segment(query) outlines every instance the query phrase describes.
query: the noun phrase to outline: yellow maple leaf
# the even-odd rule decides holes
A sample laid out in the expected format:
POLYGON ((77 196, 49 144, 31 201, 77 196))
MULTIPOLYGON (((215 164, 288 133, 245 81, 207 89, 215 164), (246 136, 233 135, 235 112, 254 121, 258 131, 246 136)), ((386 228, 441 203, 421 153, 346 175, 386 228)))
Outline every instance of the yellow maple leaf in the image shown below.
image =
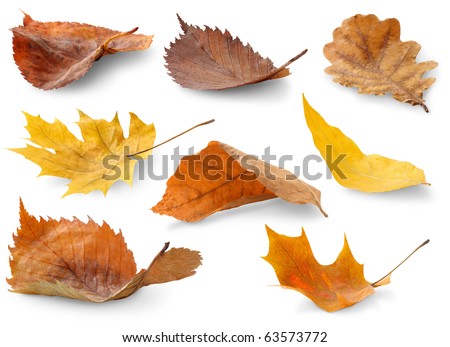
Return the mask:
MULTIPOLYGON (((80 119, 78 123, 84 141, 81 141, 72 134, 63 123, 56 119, 53 123, 48 123, 39 116, 33 116, 24 112, 28 123, 26 128, 30 135, 29 140, 35 145, 28 145, 24 148, 11 149, 42 167, 41 175, 50 175, 70 179, 69 188, 63 196, 76 193, 88 193, 95 190, 99 190, 106 194, 110 187, 118 180, 122 180, 131 185, 134 168, 136 161, 126 156, 152 147, 156 136, 154 125, 143 123, 135 114, 130 113, 129 137, 125 139, 117 114, 111 122, 102 119, 96 120, 79 111, 80 119)), ((152 151, 145 151, 140 158, 147 158, 152 151)))
POLYGON ((421 184, 427 184, 425 178, 424 171, 416 167, 412 164, 408 162, 398 161, 375 154, 367 155, 361 152, 357 145, 338 128, 329 125, 314 108, 311 107, 303 95, 303 102, 305 118, 308 126, 312 134, 315 145, 320 152, 337 182, 345 187, 367 192, 383 192, 390 191, 421 184))

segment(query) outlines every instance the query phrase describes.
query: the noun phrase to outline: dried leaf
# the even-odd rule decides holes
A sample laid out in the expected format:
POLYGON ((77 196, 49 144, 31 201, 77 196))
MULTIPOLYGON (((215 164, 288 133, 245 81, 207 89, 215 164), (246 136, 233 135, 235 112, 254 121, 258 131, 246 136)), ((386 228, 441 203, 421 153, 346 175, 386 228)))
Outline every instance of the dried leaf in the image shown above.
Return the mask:
POLYGON ((270 263, 274 269, 282 287, 298 291, 306 296, 321 308, 329 312, 333 312, 356 304, 375 292, 373 288, 390 283, 390 275, 413 254, 420 248, 429 242, 428 240, 418 247, 403 261, 383 278, 373 283, 369 283, 364 277, 363 266, 356 261, 351 252, 346 238, 344 238, 344 247, 334 263, 329 265, 322 265, 318 263, 313 254, 307 237, 303 229, 300 237, 290 237, 279 234, 266 226, 269 240, 269 254, 262 258, 270 263))
POLYGON ((62 87, 82 77, 91 67, 93 63, 105 55, 121 52, 149 49, 153 36, 139 35, 133 34, 138 28, 126 32, 122 32, 86 24, 63 22, 41 22, 33 20, 28 14, 24 14, 23 26, 12 28, 14 57, 16 63, 25 79, 34 86, 46 90, 62 87))
POLYGON ((424 62, 417 64, 416 57, 421 47, 418 43, 412 41, 404 42, 400 41, 400 25, 397 19, 392 18, 380 21, 375 15, 356 15, 343 21, 342 26, 336 29, 333 34, 333 41, 324 46, 324 55, 333 64, 324 71, 333 76, 333 80, 345 86, 357 87, 360 93, 382 95, 390 92, 396 100, 414 105, 421 105, 428 112, 427 108, 422 98, 424 90, 428 89, 434 82, 436 78, 421 78, 426 72, 436 67, 437 63, 433 61, 424 62))
MULTIPOLYGON (((127 154, 135 153, 152 147, 156 135, 154 125, 144 123, 134 114, 130 112, 129 138, 124 138, 122 129, 117 114, 111 122, 100 119, 96 121, 79 110, 80 120, 78 124, 84 141, 78 140, 59 119, 49 123, 37 116, 24 113, 28 124, 26 128, 30 135, 30 141, 37 146, 29 145, 25 148, 11 149, 42 167, 41 175, 50 175, 70 179, 69 188, 64 196, 75 193, 88 193, 94 190, 101 190, 105 195, 111 186, 118 180, 122 180, 131 185, 134 168, 136 161, 128 157, 127 154)), ((142 158, 148 157, 152 151, 146 151, 142 158)))
POLYGON ((427 184, 425 178, 424 171, 407 162, 402 162, 381 156, 376 154, 368 155, 363 154, 356 144, 339 129, 328 124, 315 109, 311 107, 303 95, 304 112, 307 124, 312 134, 315 145, 320 152, 337 182, 345 187, 367 192, 383 192, 390 191, 421 184, 427 184))
POLYGON ((13 237, 15 247, 10 247, 11 254, 10 263, 12 278, 6 280, 16 293, 58 296, 92 302, 104 302, 128 297, 142 287, 156 283, 162 283, 181 279, 195 274, 195 270, 201 263, 199 252, 183 248, 173 248, 167 251, 168 242, 147 269, 137 272, 133 254, 127 247, 121 232, 116 234, 105 221, 101 226, 90 219, 86 224, 76 218, 69 220, 63 218, 59 221, 50 218, 46 220, 41 217, 38 221, 34 216, 29 215, 20 200, 20 220, 21 226, 13 237))
POLYGON ((279 197, 288 202, 296 204, 310 203, 318 207, 325 216, 327 216, 320 206, 320 191, 298 179, 289 171, 273 166, 223 143, 212 141, 199 154, 183 157, 175 173, 167 182, 167 189, 161 201, 151 209, 157 213, 172 216, 180 220, 191 222, 200 220, 216 212, 241 206, 247 204, 279 197))
POLYGON ((271 60, 267 58, 262 58, 260 54, 254 51, 250 45, 244 46, 239 38, 234 39, 226 29, 224 33, 218 29, 212 29, 206 26, 204 30, 196 26, 188 25, 177 14, 183 33, 175 42, 170 44, 170 48, 166 49, 166 64, 170 74, 176 82, 184 87, 200 90, 219 90, 252 84, 272 79, 281 78, 290 75, 287 66, 305 54, 307 49, 279 68, 275 68, 271 60))

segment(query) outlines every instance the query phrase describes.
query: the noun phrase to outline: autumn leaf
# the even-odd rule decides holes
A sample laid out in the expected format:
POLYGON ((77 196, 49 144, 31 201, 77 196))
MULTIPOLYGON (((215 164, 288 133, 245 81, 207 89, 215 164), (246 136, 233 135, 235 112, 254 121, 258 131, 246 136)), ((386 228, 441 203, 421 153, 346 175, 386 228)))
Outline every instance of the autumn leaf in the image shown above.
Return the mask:
MULTIPOLYGON (((118 180, 122 180, 131 185, 134 168, 136 161, 127 155, 151 148, 156 135, 154 125, 143 123, 135 114, 130 113, 129 137, 125 139, 117 114, 111 122, 102 119, 96 120, 79 111, 80 119, 78 123, 84 142, 77 139, 62 122, 56 119, 53 123, 49 123, 39 117, 24 113, 28 124, 26 128, 30 135, 30 141, 35 145, 29 145, 25 148, 11 149, 42 167, 41 175, 50 175, 70 179, 69 188, 64 196, 76 193, 88 193, 95 190, 99 190, 106 194, 110 187, 118 180)), ((140 157, 136 156, 133 158, 147 158, 152 151, 146 151, 140 157)))
POLYGON ((416 57, 421 47, 416 41, 401 42, 400 37, 400 25, 398 19, 392 18, 381 21, 374 15, 362 15, 358 14, 343 21, 342 26, 334 30, 333 41, 324 46, 324 55, 333 64, 325 69, 326 73, 332 75, 334 81, 346 86, 357 87, 360 93, 382 95, 390 92, 396 100, 414 105, 421 105, 428 113, 428 109, 423 100, 423 91, 429 88, 434 82, 436 78, 421 78, 425 73, 438 65, 435 61, 416 63, 416 57))
POLYGON ((170 75, 176 82, 184 87, 200 90, 219 90, 252 84, 272 79, 287 77, 290 73, 287 66, 305 54, 307 50, 305 50, 290 60, 279 68, 275 68, 271 60, 263 57, 258 53, 253 51, 252 47, 248 44, 244 46, 239 37, 234 39, 228 31, 223 32, 218 29, 212 29, 206 26, 204 30, 196 26, 188 25, 177 15, 179 22, 184 33, 172 43, 166 50, 166 64, 170 75))
POLYGON ((320 191, 295 177, 291 172, 271 165, 246 154, 228 145, 213 140, 199 154, 183 157, 175 173, 167 182, 167 189, 161 201, 151 209, 160 214, 172 216, 180 220, 191 222, 198 221, 216 212, 238 207, 247 204, 279 197, 288 202, 296 204, 310 203, 318 207, 323 214, 327 216, 320 206, 320 191))
POLYGON ((321 308, 329 312, 333 312, 353 305, 361 301, 370 295, 374 294, 374 288, 390 283, 390 277, 393 272, 420 248, 430 241, 425 241, 394 269, 378 281, 371 283, 364 278, 363 265, 358 263, 353 256, 346 238, 344 238, 344 247, 334 263, 329 265, 322 265, 318 263, 313 254, 307 237, 303 229, 300 237, 290 237, 278 234, 266 225, 269 241, 269 254, 263 258, 272 265, 282 287, 298 291, 306 296, 321 308))
POLYGON ((93 63, 105 55, 121 52, 149 49, 153 36, 139 35, 133 34, 138 28, 125 32, 118 31, 86 24, 63 22, 41 22, 33 20, 28 14, 24 14, 23 26, 12 28, 14 57, 16 63, 25 79, 34 86, 46 90, 60 88, 80 78, 87 73, 93 63))
POLYGON ((345 187, 367 192, 383 192, 390 191, 421 184, 427 184, 425 178, 424 171, 407 162, 403 162, 384 157, 376 154, 368 155, 363 154, 356 144, 339 129, 328 124, 315 109, 311 107, 303 95, 304 114, 307 124, 312 134, 315 145, 320 152, 337 182, 345 187))
POLYGON ((116 234, 105 221, 101 226, 90 219, 86 224, 76 218, 69 220, 62 218, 58 221, 51 218, 46 220, 29 215, 20 200, 20 227, 14 237, 14 247, 10 247, 10 263, 12 278, 6 280, 13 290, 18 293, 57 296, 98 303, 125 298, 131 295, 143 286, 177 280, 194 275, 196 268, 202 263, 199 252, 183 248, 173 248, 167 251, 169 243, 158 253, 148 268, 137 272, 133 254, 127 247, 121 232, 116 234))

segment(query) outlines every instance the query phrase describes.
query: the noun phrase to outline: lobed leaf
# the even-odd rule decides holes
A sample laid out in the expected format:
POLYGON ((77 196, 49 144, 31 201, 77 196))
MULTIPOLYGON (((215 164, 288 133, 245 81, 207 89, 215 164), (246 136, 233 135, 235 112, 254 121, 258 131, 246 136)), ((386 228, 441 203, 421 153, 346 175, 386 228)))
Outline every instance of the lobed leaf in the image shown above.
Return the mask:
POLYGON ((414 105, 421 105, 427 113, 428 109, 423 98, 423 91, 427 89, 435 82, 435 78, 423 78, 423 74, 439 65, 433 61, 417 63, 416 57, 421 47, 416 41, 401 42, 400 37, 400 25, 398 19, 392 18, 381 21, 374 14, 362 15, 358 14, 343 21, 342 26, 333 31, 333 42, 326 44, 324 48, 324 55, 333 64, 325 69, 326 73, 333 76, 333 80, 345 86, 357 87, 360 93, 380 95, 391 93, 396 100, 414 105))

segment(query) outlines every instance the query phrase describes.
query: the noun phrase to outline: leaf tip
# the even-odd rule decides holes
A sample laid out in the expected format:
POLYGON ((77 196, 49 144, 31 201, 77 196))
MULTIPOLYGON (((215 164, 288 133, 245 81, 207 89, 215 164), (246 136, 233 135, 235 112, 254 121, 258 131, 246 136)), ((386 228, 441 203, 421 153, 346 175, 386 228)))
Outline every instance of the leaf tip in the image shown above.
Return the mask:
POLYGON ((23 25, 25 26, 31 22, 33 21, 33 20, 30 15, 29 15, 21 9, 19 9, 23 14, 24 16, 23 21, 23 25))
POLYGON ((300 238, 306 238, 304 239, 308 240, 306 233, 306 232, 303 226, 302 226, 300 238))
POLYGON ((61 199, 65 198, 67 196, 73 194, 69 191, 71 190, 69 188, 61 197, 61 199))
POLYGON ((177 13, 176 15, 179 22, 180 26, 184 32, 186 32, 188 27, 187 23, 183 20, 179 14, 177 13))
POLYGON ((307 101, 306 97, 304 93, 302 93, 303 106, 305 107, 309 107, 310 106, 308 100, 307 101))
POLYGON ((19 197, 19 207, 20 211, 25 211, 25 209, 23 201, 21 197, 19 197))
POLYGON ((275 234, 274 230, 273 230, 266 224, 265 223, 265 228, 268 235, 269 236, 275 234))
POLYGON ((349 246, 347 236, 345 232, 344 233, 344 248, 349 248, 349 246))
POLYGON ((81 118, 90 118, 90 117, 86 115, 88 114, 85 114, 82 110, 77 108, 77 111, 79 115, 81 121, 81 118))

